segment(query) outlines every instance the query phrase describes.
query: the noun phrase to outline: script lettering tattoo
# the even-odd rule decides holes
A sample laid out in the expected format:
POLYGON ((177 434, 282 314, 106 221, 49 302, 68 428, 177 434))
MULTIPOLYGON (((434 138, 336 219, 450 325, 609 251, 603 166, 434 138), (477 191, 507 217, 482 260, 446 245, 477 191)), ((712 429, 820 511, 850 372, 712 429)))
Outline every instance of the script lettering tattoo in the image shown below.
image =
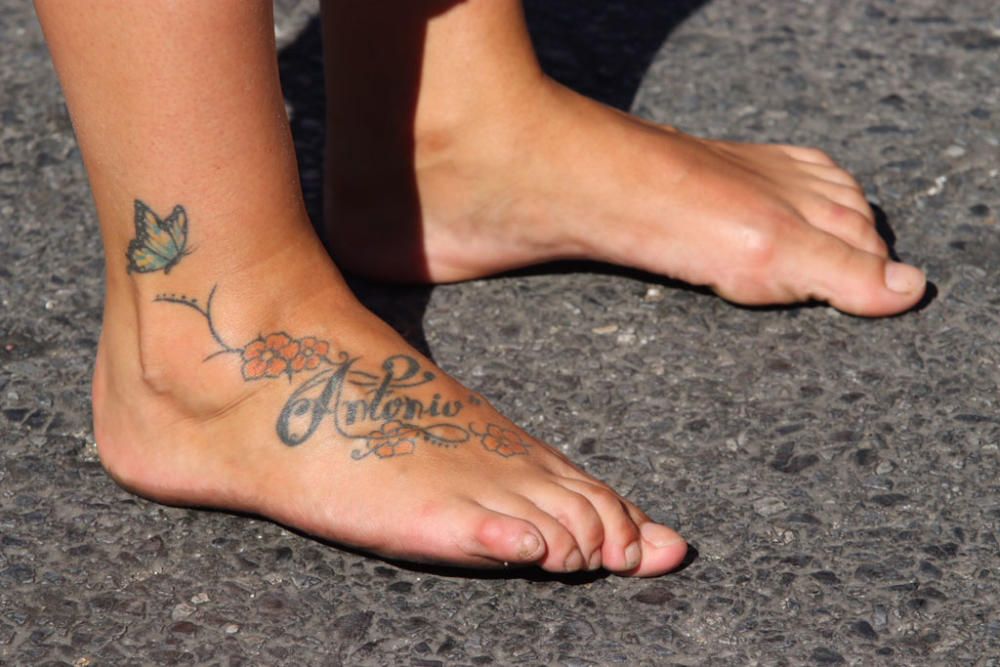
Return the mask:
MULTIPOLYGON (((406 354, 392 355, 384 360, 377 373, 359 369, 361 359, 342 351, 332 356, 329 342, 312 336, 297 338, 285 332, 262 333, 241 347, 226 341, 216 327, 211 313, 217 287, 213 287, 204 303, 184 295, 160 294, 153 301, 180 305, 195 311, 205 319, 211 336, 219 349, 206 357, 205 361, 220 355, 240 356, 242 378, 247 382, 286 377, 289 382, 300 376, 309 375, 291 394, 278 416, 276 432, 282 443, 293 448, 307 442, 325 424, 332 427, 340 436, 356 443, 350 455, 357 460, 368 457, 389 458, 413 453, 421 441, 440 447, 455 447, 476 438, 486 450, 505 458, 529 453, 530 443, 516 431, 490 423, 480 427, 474 422, 464 426, 456 422, 467 406, 460 400, 447 400, 437 392, 428 400, 416 397, 407 390, 428 385, 437 379, 435 373, 424 369, 418 359, 406 354)), ((467 402, 478 406, 482 401, 471 395, 467 402)))
POLYGON ((465 408, 461 401, 441 401, 440 394, 435 394, 430 402, 424 402, 408 394, 404 390, 432 382, 435 378, 434 372, 422 371, 418 360, 403 354, 386 358, 378 375, 355 369, 358 358, 346 358, 334 368, 319 373, 296 389, 286 403, 279 417, 277 428, 279 437, 286 445, 295 446, 308 440, 324 420, 329 420, 340 435, 365 442, 362 446, 352 451, 352 457, 358 459, 373 455, 382 458, 411 453, 420 440, 447 447, 460 444, 469 440, 469 430, 448 420, 443 420, 426 425, 413 421, 429 417, 456 417, 465 408), (344 389, 350 385, 364 390, 364 399, 345 399, 344 389))
MULTIPOLYGON (((209 333, 218 348, 203 361, 225 354, 240 358, 242 380, 252 382, 286 378, 289 383, 302 378, 279 413, 275 432, 283 444, 293 448, 310 440, 323 425, 355 444, 350 456, 357 460, 373 456, 384 459, 413 453, 421 441, 439 447, 455 447, 475 439, 487 450, 505 458, 527 454, 531 445, 520 432, 494 424, 458 423, 467 405, 460 400, 450 400, 435 392, 429 400, 418 398, 412 390, 429 387, 436 379, 435 373, 425 369, 417 359, 405 353, 387 357, 375 373, 363 369, 361 357, 352 357, 346 350, 333 354, 329 342, 313 336, 295 337, 283 331, 260 334, 242 346, 230 344, 218 330, 211 312, 218 285, 211 289, 205 301, 174 293, 159 293, 153 301, 178 305, 195 311, 205 319, 209 333)), ((185 209, 178 205, 166 219, 160 219, 145 203, 135 200, 136 238, 131 241, 126 253, 129 273, 169 272, 187 253, 188 221, 185 209)), ((467 403, 479 407, 480 398, 468 396, 467 403)))

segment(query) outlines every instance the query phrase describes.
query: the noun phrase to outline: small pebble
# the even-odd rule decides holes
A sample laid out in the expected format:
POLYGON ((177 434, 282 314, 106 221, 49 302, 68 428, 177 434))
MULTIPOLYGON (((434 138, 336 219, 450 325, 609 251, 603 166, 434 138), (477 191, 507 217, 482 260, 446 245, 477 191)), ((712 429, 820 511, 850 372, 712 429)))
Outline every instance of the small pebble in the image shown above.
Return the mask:
POLYGON ((945 155, 950 158, 958 158, 963 156, 966 154, 966 150, 964 147, 957 145, 951 145, 943 151, 945 155))
POLYGON ((188 617, 196 611, 196 608, 186 603, 180 603, 173 608, 171 615, 172 620, 177 620, 188 617))
POLYGON ((882 461, 876 468, 876 474, 883 475, 892 472, 894 466, 891 462, 887 461, 882 461))
POLYGON ((240 629, 239 625, 232 623, 230 623, 225 625, 223 629, 225 633, 231 635, 237 633, 240 629))
POLYGON ((206 603, 210 600, 209 596, 206 593, 202 592, 195 595, 190 599, 191 603, 198 605, 206 603))
POLYGON ((758 500, 753 503, 754 510, 759 514, 763 516, 771 516, 781 512, 787 507, 784 501, 776 497, 766 497, 758 500))
POLYGON ((948 180, 947 176, 940 176, 935 178, 934 185, 929 188, 925 193, 929 196, 935 196, 941 193, 948 180))
POLYGON ((616 339, 617 344, 622 345, 631 345, 636 342, 637 338, 636 334, 630 329, 619 333, 616 339))
POLYGON ((875 610, 873 615, 872 624, 875 630, 880 630, 888 625, 888 614, 884 607, 878 606, 875 610))
POLYGON ((643 301, 648 302, 658 302, 664 300, 664 292, 662 288, 654 285, 648 287, 643 297, 643 301))

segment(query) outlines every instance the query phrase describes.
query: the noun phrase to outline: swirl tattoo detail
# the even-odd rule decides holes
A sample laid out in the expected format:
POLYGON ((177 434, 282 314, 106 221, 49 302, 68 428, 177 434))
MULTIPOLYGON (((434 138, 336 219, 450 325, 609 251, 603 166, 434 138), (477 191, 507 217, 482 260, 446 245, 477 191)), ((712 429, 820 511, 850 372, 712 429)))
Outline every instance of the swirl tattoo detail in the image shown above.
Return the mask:
MULTIPOLYGON (((202 316, 218 349, 206 357, 203 362, 224 354, 239 358, 242 380, 254 382, 286 378, 289 383, 304 377, 282 406, 275 427, 277 437, 288 447, 296 447, 310 440, 325 423, 339 436, 355 444, 350 456, 356 461, 370 457, 382 459, 414 454, 420 442, 444 448, 454 448, 477 436, 485 449, 505 458, 528 453, 529 445, 517 431, 488 423, 481 432, 470 422, 467 427, 457 423, 466 405, 460 400, 449 400, 435 392, 429 401, 414 394, 414 388, 425 388, 436 380, 435 372, 424 369, 418 359, 405 353, 388 356, 374 374, 358 367, 360 360, 344 351, 333 353, 329 342, 314 336, 296 337, 284 331, 261 333, 242 346, 232 345, 218 330, 211 311, 218 286, 213 286, 204 302, 178 293, 160 293, 153 301, 186 307, 202 316)), ((158 217, 146 204, 135 200, 136 239, 131 242, 126 253, 128 273, 169 272, 190 250, 188 246, 188 220, 186 210, 179 204, 165 220, 158 217)), ((482 405, 479 398, 471 394, 466 401, 473 406, 482 405)))
MULTIPOLYGON (((485 449, 505 458, 528 453, 530 445, 517 431, 494 424, 486 424, 481 431, 471 422, 465 427, 456 422, 467 405, 460 400, 448 400, 435 392, 429 400, 416 397, 411 390, 428 385, 436 380, 435 373, 425 369, 417 359, 407 354, 392 355, 384 360, 378 372, 373 373, 358 368, 360 358, 350 356, 346 351, 332 352, 330 343, 315 336, 297 337, 282 331, 260 334, 240 347, 229 343, 217 328, 211 312, 217 285, 203 302, 184 295, 168 293, 157 295, 153 301, 179 305, 195 311, 205 319, 210 334, 219 349, 206 357, 205 362, 219 355, 239 356, 241 376, 247 383, 285 378, 289 381, 304 377, 285 402, 276 422, 276 434, 285 446, 296 447, 309 441, 325 423, 340 436, 357 444, 350 454, 355 461, 371 457, 383 459, 414 454, 421 442, 447 448, 456 447, 476 436, 485 449)), ((473 406, 482 405, 479 398, 471 395, 466 401, 473 406)))
POLYGON ((487 424, 485 430, 479 432, 473 422, 469 427, 469 431, 480 439, 483 448, 505 458, 521 455, 527 455, 531 445, 518 431, 491 423, 487 424))

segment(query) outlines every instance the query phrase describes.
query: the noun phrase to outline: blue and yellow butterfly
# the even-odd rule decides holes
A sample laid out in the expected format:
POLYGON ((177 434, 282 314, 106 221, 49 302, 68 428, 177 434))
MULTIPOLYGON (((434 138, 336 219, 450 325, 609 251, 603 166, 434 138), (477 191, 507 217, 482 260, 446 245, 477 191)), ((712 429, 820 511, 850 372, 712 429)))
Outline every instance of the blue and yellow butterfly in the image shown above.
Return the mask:
POLYGON ((153 210, 140 200, 135 200, 135 218, 136 238, 130 241, 126 255, 128 262, 128 272, 148 273, 162 270, 167 273, 187 254, 188 220, 185 209, 179 205, 175 206, 171 214, 165 219, 160 219, 153 210))

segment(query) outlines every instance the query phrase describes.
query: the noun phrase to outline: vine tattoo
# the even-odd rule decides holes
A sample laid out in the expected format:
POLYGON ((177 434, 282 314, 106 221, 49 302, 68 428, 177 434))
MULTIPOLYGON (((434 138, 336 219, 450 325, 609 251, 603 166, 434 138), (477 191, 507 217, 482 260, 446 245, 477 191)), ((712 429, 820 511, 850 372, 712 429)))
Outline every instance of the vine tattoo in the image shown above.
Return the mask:
MULTIPOLYGON (((505 458, 528 454, 532 444, 520 432, 494 423, 481 425, 461 419, 467 405, 460 400, 449 400, 434 392, 430 400, 415 397, 413 389, 432 384, 437 376, 408 353, 388 356, 375 373, 363 369, 360 358, 343 351, 333 353, 329 342, 313 336, 295 337, 283 331, 260 334, 240 347, 226 341, 217 328, 211 311, 218 286, 214 285, 203 302, 185 295, 161 292, 153 302, 175 304, 195 311, 205 319, 209 334, 219 349, 206 357, 205 362, 223 354, 239 358, 243 381, 252 382, 284 378, 290 383, 299 380, 277 417, 276 434, 283 444, 292 448, 308 442, 322 426, 332 427, 338 435, 355 443, 350 455, 356 460, 374 456, 381 459, 413 454, 421 441, 438 447, 453 448, 476 439, 484 449, 505 458)), ((147 206, 136 199, 136 236, 126 252, 129 273, 149 273, 162 269, 165 274, 186 255, 188 222, 184 207, 179 206, 163 221, 147 206)), ((470 395, 468 404, 481 405, 480 399, 470 395)))

